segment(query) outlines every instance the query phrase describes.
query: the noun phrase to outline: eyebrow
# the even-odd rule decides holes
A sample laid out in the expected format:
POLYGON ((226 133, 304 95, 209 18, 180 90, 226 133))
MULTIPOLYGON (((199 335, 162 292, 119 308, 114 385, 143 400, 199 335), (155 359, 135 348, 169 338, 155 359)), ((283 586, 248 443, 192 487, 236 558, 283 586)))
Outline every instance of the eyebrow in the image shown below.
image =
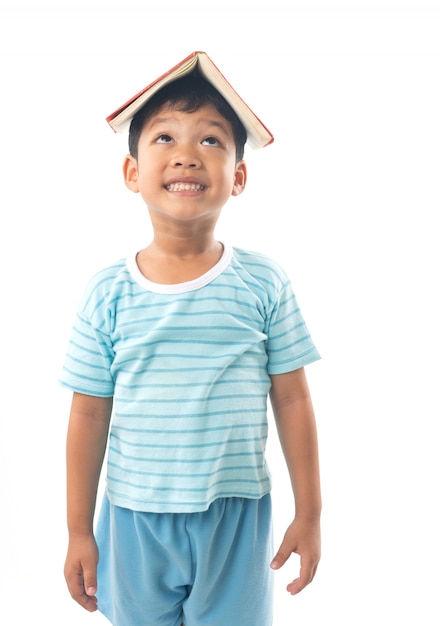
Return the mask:
MULTIPOLYGON (((199 123, 205 123, 209 126, 217 127, 223 131, 223 132, 228 133, 228 126, 219 121, 206 118, 202 118, 199 123)), ((170 123, 174 123, 175 122, 174 118, 166 117, 157 117, 152 119, 149 125, 151 129, 158 125, 170 123)))

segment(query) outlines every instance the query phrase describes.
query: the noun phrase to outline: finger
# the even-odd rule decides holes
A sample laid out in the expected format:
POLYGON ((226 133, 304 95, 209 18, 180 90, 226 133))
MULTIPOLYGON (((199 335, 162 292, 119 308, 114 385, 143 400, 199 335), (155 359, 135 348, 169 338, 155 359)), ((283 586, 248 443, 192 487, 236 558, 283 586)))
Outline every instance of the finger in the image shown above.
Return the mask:
POLYGON ((75 601, 87 610, 91 612, 95 611, 97 609, 96 586, 95 578, 90 574, 87 580, 87 586, 85 585, 83 575, 79 572, 68 574, 66 574, 66 579, 70 594, 75 601))
POLYGON ((301 561, 300 576, 293 581, 287 586, 287 590, 293 595, 295 595, 304 589, 307 585, 311 583, 315 575, 317 569, 317 565, 311 561, 307 561, 303 558, 301 561))

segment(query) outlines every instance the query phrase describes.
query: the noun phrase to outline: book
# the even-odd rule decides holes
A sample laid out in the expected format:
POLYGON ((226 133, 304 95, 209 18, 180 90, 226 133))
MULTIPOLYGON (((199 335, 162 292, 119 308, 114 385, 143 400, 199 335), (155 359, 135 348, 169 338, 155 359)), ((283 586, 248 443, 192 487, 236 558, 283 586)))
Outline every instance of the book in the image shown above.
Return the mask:
POLYGON ((243 124, 247 132, 248 142, 254 149, 266 146, 274 141, 273 135, 238 94, 211 59, 205 52, 197 51, 192 53, 159 77, 108 116, 106 120, 115 132, 126 132, 134 115, 151 97, 168 83, 196 70, 215 87, 231 106, 243 124))

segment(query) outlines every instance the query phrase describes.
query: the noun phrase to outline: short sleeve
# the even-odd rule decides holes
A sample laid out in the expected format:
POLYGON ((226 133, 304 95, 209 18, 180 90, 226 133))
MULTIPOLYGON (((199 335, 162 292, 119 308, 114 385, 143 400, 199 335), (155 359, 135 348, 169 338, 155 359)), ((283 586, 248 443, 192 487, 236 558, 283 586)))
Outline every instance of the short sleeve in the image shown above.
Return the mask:
POLYGON ((268 373, 272 375, 284 373, 298 369, 321 358, 313 342, 292 289, 290 281, 288 281, 281 290, 271 313, 267 329, 268 373))
POLYGON ((89 320, 85 312, 80 310, 77 314, 72 330, 66 354, 65 360, 59 380, 59 384, 76 392, 103 397, 112 397, 114 390, 114 383, 111 371, 114 356, 110 336, 106 328, 100 328, 89 320))

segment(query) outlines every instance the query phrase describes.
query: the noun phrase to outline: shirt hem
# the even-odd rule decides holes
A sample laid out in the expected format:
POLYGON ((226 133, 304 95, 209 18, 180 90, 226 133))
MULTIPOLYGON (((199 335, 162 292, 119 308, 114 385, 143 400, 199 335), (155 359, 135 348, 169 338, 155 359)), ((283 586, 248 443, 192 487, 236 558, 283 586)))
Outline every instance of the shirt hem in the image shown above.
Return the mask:
POLYGON ((125 498, 114 497, 107 487, 106 494, 111 504, 118 507, 140 512, 157 513, 199 513, 208 510, 214 501, 221 499, 239 498, 253 500, 258 500, 267 495, 271 492, 271 485, 266 489, 264 489, 260 492, 252 494, 241 492, 235 492, 219 493, 205 501, 197 503, 183 502, 178 503, 172 502, 157 502, 147 501, 142 503, 125 498))

